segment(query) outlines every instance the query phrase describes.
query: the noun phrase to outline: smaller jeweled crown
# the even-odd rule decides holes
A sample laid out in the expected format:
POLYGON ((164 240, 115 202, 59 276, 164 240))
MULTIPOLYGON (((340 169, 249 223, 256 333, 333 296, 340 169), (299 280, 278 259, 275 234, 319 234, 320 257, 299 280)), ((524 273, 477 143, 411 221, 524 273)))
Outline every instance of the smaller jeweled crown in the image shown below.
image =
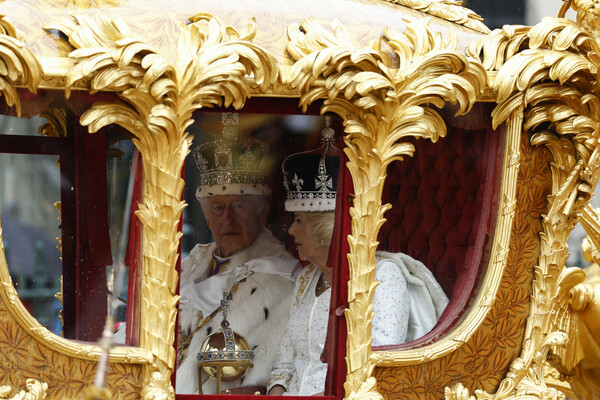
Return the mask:
POLYGON ((285 187, 287 194, 285 205, 286 211, 293 212, 299 211, 304 212, 329 211, 335 211, 339 162, 339 150, 335 145, 335 132, 330 126, 330 117, 326 117, 326 126, 322 131, 321 145, 317 149, 293 154, 287 157, 283 162, 282 167, 285 187))
POLYGON ((220 195, 238 195, 242 194, 261 195, 271 195, 270 188, 265 184, 263 172, 264 162, 268 155, 268 145, 256 139, 240 139, 238 133, 238 115, 234 113, 222 113, 223 132, 215 141, 202 144, 193 150, 193 156, 201 175, 201 182, 196 192, 196 197, 200 199, 220 195))

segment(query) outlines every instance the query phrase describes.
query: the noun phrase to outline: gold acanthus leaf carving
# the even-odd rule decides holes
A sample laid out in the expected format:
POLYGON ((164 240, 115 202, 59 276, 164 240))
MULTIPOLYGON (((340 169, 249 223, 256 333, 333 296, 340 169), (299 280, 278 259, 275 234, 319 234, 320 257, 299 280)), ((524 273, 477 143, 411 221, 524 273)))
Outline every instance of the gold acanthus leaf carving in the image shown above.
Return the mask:
POLYGON ((27 87, 29 91, 36 93, 42 74, 42 69, 39 62, 32 52, 27 49, 24 44, 24 37, 11 23, 6 20, 5 16, 0 16, 0 91, 4 97, 8 106, 15 106, 17 115, 21 116, 21 105, 17 91, 16 85, 23 85, 27 87))
POLYGON ((558 16, 564 17, 564 15, 569 6, 577 13, 577 22, 586 30, 600 39, 600 8, 597 1, 589 0, 563 0, 564 3, 559 12, 558 16))
POLYGON ((7 19, 6 15, 0 15, 0 35, 4 35, 12 37, 22 42, 26 41, 25 40, 25 35, 19 30, 7 19))
MULTIPOLYGON (((569 291, 583 279, 583 274, 564 268, 567 257, 567 238, 577 222, 582 208, 589 202, 600 173, 598 155, 600 104, 597 87, 598 57, 600 48, 597 41, 573 22, 565 19, 548 18, 532 28, 506 27, 473 44, 469 50, 470 55, 482 58, 482 63, 490 69, 498 71, 495 84, 497 106, 492 114, 494 127, 506 121, 512 113, 522 111, 524 116, 524 130, 529 133, 532 146, 546 146, 552 156, 552 192, 548 199, 548 209, 542 220, 543 231, 540 235, 541 251, 534 272, 533 295, 521 356, 514 360, 506 377, 494 395, 476 390, 477 398, 508 399, 526 395, 541 398, 564 398, 564 394, 554 388, 548 388, 544 381, 544 366, 548 353, 567 345, 572 338, 564 332, 564 317, 569 291)), ((456 385, 448 394, 457 393, 456 385)))
POLYGON ((555 325, 557 329, 567 333, 570 339, 564 347, 553 348, 549 360, 560 380, 569 382, 578 398, 596 398, 600 396, 600 385, 597 378, 599 372, 600 344, 600 251, 600 210, 588 204, 582 211, 581 223, 589 236, 582 241, 582 248, 584 257, 591 265, 584 269, 576 267, 564 269, 563 274, 568 274, 573 283, 560 290, 558 300, 562 306, 559 310, 555 325))
POLYGON ((44 111, 39 115, 44 118, 45 118, 47 122, 38 128, 38 134, 48 137, 67 137, 67 116, 66 109, 62 108, 52 108, 44 111))
POLYGON ((178 256, 178 244, 182 234, 176 229, 186 202, 180 201, 184 184, 181 173, 192 140, 186 130, 193 121, 193 112, 201 108, 220 105, 241 108, 250 95, 252 84, 264 91, 277 81, 279 72, 275 58, 265 50, 251 42, 256 32, 256 23, 252 19, 246 32, 241 33, 207 14, 199 14, 190 18, 191 24, 181 24, 176 61, 172 62, 156 52, 141 39, 132 36, 126 24, 120 19, 98 14, 94 16, 75 16, 57 21, 47 28, 61 30, 76 49, 70 53, 74 65, 67 75, 66 95, 72 86, 87 80, 91 91, 111 91, 118 92, 121 102, 97 102, 81 116, 81 123, 94 132, 109 124, 118 124, 133 134, 133 140, 142 156, 145 181, 143 199, 136 214, 143 224, 143 271, 140 346, 154 354, 154 363, 145 370, 143 398, 174 398, 174 393, 170 381, 175 358, 174 339, 178 298, 175 294, 178 277, 175 267, 178 256), (155 322, 157 314, 162 316, 160 325, 155 322))
POLYGON ((430 30, 430 20, 424 24, 408 22, 407 32, 399 33, 386 29, 383 40, 395 52, 400 61, 398 69, 392 69, 390 61, 381 49, 382 41, 374 41, 370 47, 363 47, 352 41, 338 22, 334 21, 333 32, 327 30, 310 18, 298 25, 288 27, 288 52, 296 61, 290 71, 290 85, 301 90, 300 104, 304 109, 316 99, 325 99, 321 112, 337 113, 344 120, 347 164, 353 180, 355 196, 350 212, 352 219, 352 234, 348 236, 350 275, 348 284, 349 308, 345 311, 348 325, 347 354, 347 378, 344 387, 348 398, 380 398, 372 372, 375 364, 370 360, 371 348, 372 298, 375 290, 374 275, 378 231, 385 221, 384 214, 391 206, 381 204, 381 194, 388 164, 414 154, 414 146, 404 138, 423 138, 435 141, 446 134, 446 124, 433 106, 442 108, 447 102, 458 105, 457 114, 467 113, 485 86, 486 74, 481 64, 457 52, 457 38, 451 32, 444 37, 430 30))
POLYGON ((13 390, 11 387, 6 385, 0 386, 0 399, 17 400, 42 400, 46 398, 48 388, 48 384, 44 382, 40 382, 36 380, 32 379, 26 379, 26 390, 22 390, 17 393, 12 397, 8 397, 13 390))
POLYGON ((483 24, 483 18, 471 10, 462 6, 462 1, 436 0, 388 0, 389 2, 412 8, 437 17, 465 26, 469 28, 486 34, 490 32, 489 28, 483 24))

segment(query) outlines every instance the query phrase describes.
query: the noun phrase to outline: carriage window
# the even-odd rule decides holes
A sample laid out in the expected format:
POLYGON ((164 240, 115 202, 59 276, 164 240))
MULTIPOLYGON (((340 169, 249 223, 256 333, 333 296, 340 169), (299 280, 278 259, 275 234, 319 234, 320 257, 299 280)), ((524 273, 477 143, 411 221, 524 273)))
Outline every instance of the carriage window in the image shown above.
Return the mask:
MULTIPOLYGON (((138 251, 140 243, 139 219, 133 214, 137 208, 137 203, 141 201, 139 188, 141 187, 141 170, 139 154, 135 149, 132 141, 121 137, 114 126, 112 130, 108 129, 109 142, 115 141, 108 146, 106 161, 107 191, 108 206, 107 210, 110 245, 111 262, 106 268, 106 290, 108 297, 108 311, 114 319, 114 334, 113 341, 118 344, 138 345, 136 323, 126 324, 127 314, 136 315, 137 309, 134 304, 139 303, 139 292, 132 289, 129 285, 140 284, 139 280, 130 280, 130 268, 139 272, 141 263, 140 255, 138 251)), ((131 317, 132 321, 137 321, 137 317, 131 317)))
MULTIPOLYGON (((412 346, 442 334, 467 306, 472 294, 476 291, 476 283, 482 266, 486 265, 495 225, 495 198, 498 188, 502 134, 491 130, 482 120, 481 127, 469 130, 448 124, 448 134, 436 143, 426 140, 415 140, 415 156, 390 164, 381 202, 393 204, 385 216, 387 220, 379 232, 376 278, 381 284, 376 291, 374 301, 373 346, 394 345, 398 348, 409 341, 412 346), (396 322, 405 328, 394 337, 378 327, 382 314, 378 315, 378 310, 383 310, 388 315, 405 315, 396 322), (391 297, 383 289, 398 293, 394 288, 400 281, 404 286, 405 299, 397 298, 397 304, 405 304, 407 299, 420 306, 418 312, 401 307, 397 310, 389 310, 391 297), (383 340, 377 341, 376 330, 383 340)), ((384 328, 391 323, 386 317, 384 328)))
MULTIPOLYGON (((4 250, 10 275, 21 301, 36 320, 54 333, 72 339, 95 341, 100 337, 108 307, 107 294, 116 291, 125 302, 127 295, 127 279, 125 274, 122 290, 117 290, 111 269, 113 248, 126 247, 127 233, 121 228, 129 223, 125 198, 131 177, 130 168, 133 144, 114 129, 107 129, 100 134, 90 135, 80 127, 71 132, 51 132, 48 138, 39 134, 38 129, 46 122, 46 118, 36 117, 30 119, 1 116, 0 122, 0 218, 4 250)), ((125 304, 117 306, 117 321, 125 321, 125 304)))
MULTIPOLYGON (((324 391, 327 366, 319 361, 326 340, 331 278, 321 273, 318 264, 326 270, 334 221, 335 187, 339 158, 320 163, 319 151, 323 151, 321 136, 325 119, 321 116, 202 113, 190 130, 195 139, 186 164, 185 178, 186 182, 182 250, 178 353, 176 392, 182 394, 224 392, 234 394, 264 393, 273 387, 289 383, 288 392, 298 395, 318 394, 324 391), (228 349, 220 331, 224 311, 238 347, 228 349), (302 361, 311 371, 302 376, 293 372, 294 362, 309 354, 317 355, 302 361), (224 350, 237 359, 237 364, 214 362, 224 350), (292 163, 285 163, 300 153, 303 158, 292 163), (300 381, 312 386, 300 390, 300 381)), ((339 149, 329 148, 329 154, 339 157, 339 149)))
POLYGON ((60 175, 57 165, 57 156, 50 156, 11 154, 0 154, 0 165, 15 168, 2 168, 0 175, 0 217, 5 255, 13 283, 24 305, 39 322, 54 333, 61 334, 62 324, 59 317, 59 312, 62 307, 59 300, 55 296, 60 290, 61 264, 59 246, 60 231, 58 225, 59 211, 52 205, 60 199, 60 175))
MULTIPOLYGON (((59 227, 59 212, 54 205, 60 198, 60 172, 57 162, 59 158, 55 155, 6 153, 0 153, 0 218, 4 251, 11 278, 21 300, 32 315, 45 327, 57 334, 62 333, 62 325, 59 314, 62 307, 60 301, 55 296, 61 291, 60 282, 62 267, 59 248, 61 233, 59 227)), ((22 135, 37 131, 37 121, 6 117, 2 117, 0 123, 3 128, 2 134, 22 135)), ((6 147, 14 140, 4 139, 6 147)))

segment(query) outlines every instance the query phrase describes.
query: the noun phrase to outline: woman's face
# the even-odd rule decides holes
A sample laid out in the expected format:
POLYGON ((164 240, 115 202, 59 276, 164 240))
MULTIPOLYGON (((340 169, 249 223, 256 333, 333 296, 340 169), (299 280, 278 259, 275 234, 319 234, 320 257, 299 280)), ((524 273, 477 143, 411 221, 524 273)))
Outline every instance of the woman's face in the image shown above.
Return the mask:
POLYGON ((307 222, 306 213, 300 212, 296 212, 294 215, 294 223, 289 227, 289 232, 295 239, 296 244, 299 257, 301 260, 310 262, 318 267, 324 268, 326 265, 328 254, 329 246, 324 244, 323 245, 317 240, 310 224, 307 222))

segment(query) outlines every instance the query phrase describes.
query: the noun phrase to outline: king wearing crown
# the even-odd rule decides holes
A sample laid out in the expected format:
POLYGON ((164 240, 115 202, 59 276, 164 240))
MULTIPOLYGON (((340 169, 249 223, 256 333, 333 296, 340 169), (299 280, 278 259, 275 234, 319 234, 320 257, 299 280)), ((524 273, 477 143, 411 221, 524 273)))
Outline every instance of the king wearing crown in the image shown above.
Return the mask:
POLYGON ((197 147, 193 154, 201 175, 201 183, 195 192, 215 242, 195 246, 188 257, 182 261, 181 270, 180 332, 178 346, 177 393, 198 393, 201 385, 202 393, 211 394, 216 392, 216 381, 207 378, 202 382, 198 381, 197 357, 205 338, 219 329, 220 323, 222 292, 228 292, 228 320, 231 328, 243 336, 254 353, 254 366, 241 379, 224 383, 223 390, 245 387, 252 393, 265 386, 288 319, 294 274, 299 266, 297 261, 265 226, 268 214, 270 190, 263 180, 262 168, 268 147, 257 141, 241 140, 237 137, 237 114, 223 114, 223 134, 217 140, 197 147))

